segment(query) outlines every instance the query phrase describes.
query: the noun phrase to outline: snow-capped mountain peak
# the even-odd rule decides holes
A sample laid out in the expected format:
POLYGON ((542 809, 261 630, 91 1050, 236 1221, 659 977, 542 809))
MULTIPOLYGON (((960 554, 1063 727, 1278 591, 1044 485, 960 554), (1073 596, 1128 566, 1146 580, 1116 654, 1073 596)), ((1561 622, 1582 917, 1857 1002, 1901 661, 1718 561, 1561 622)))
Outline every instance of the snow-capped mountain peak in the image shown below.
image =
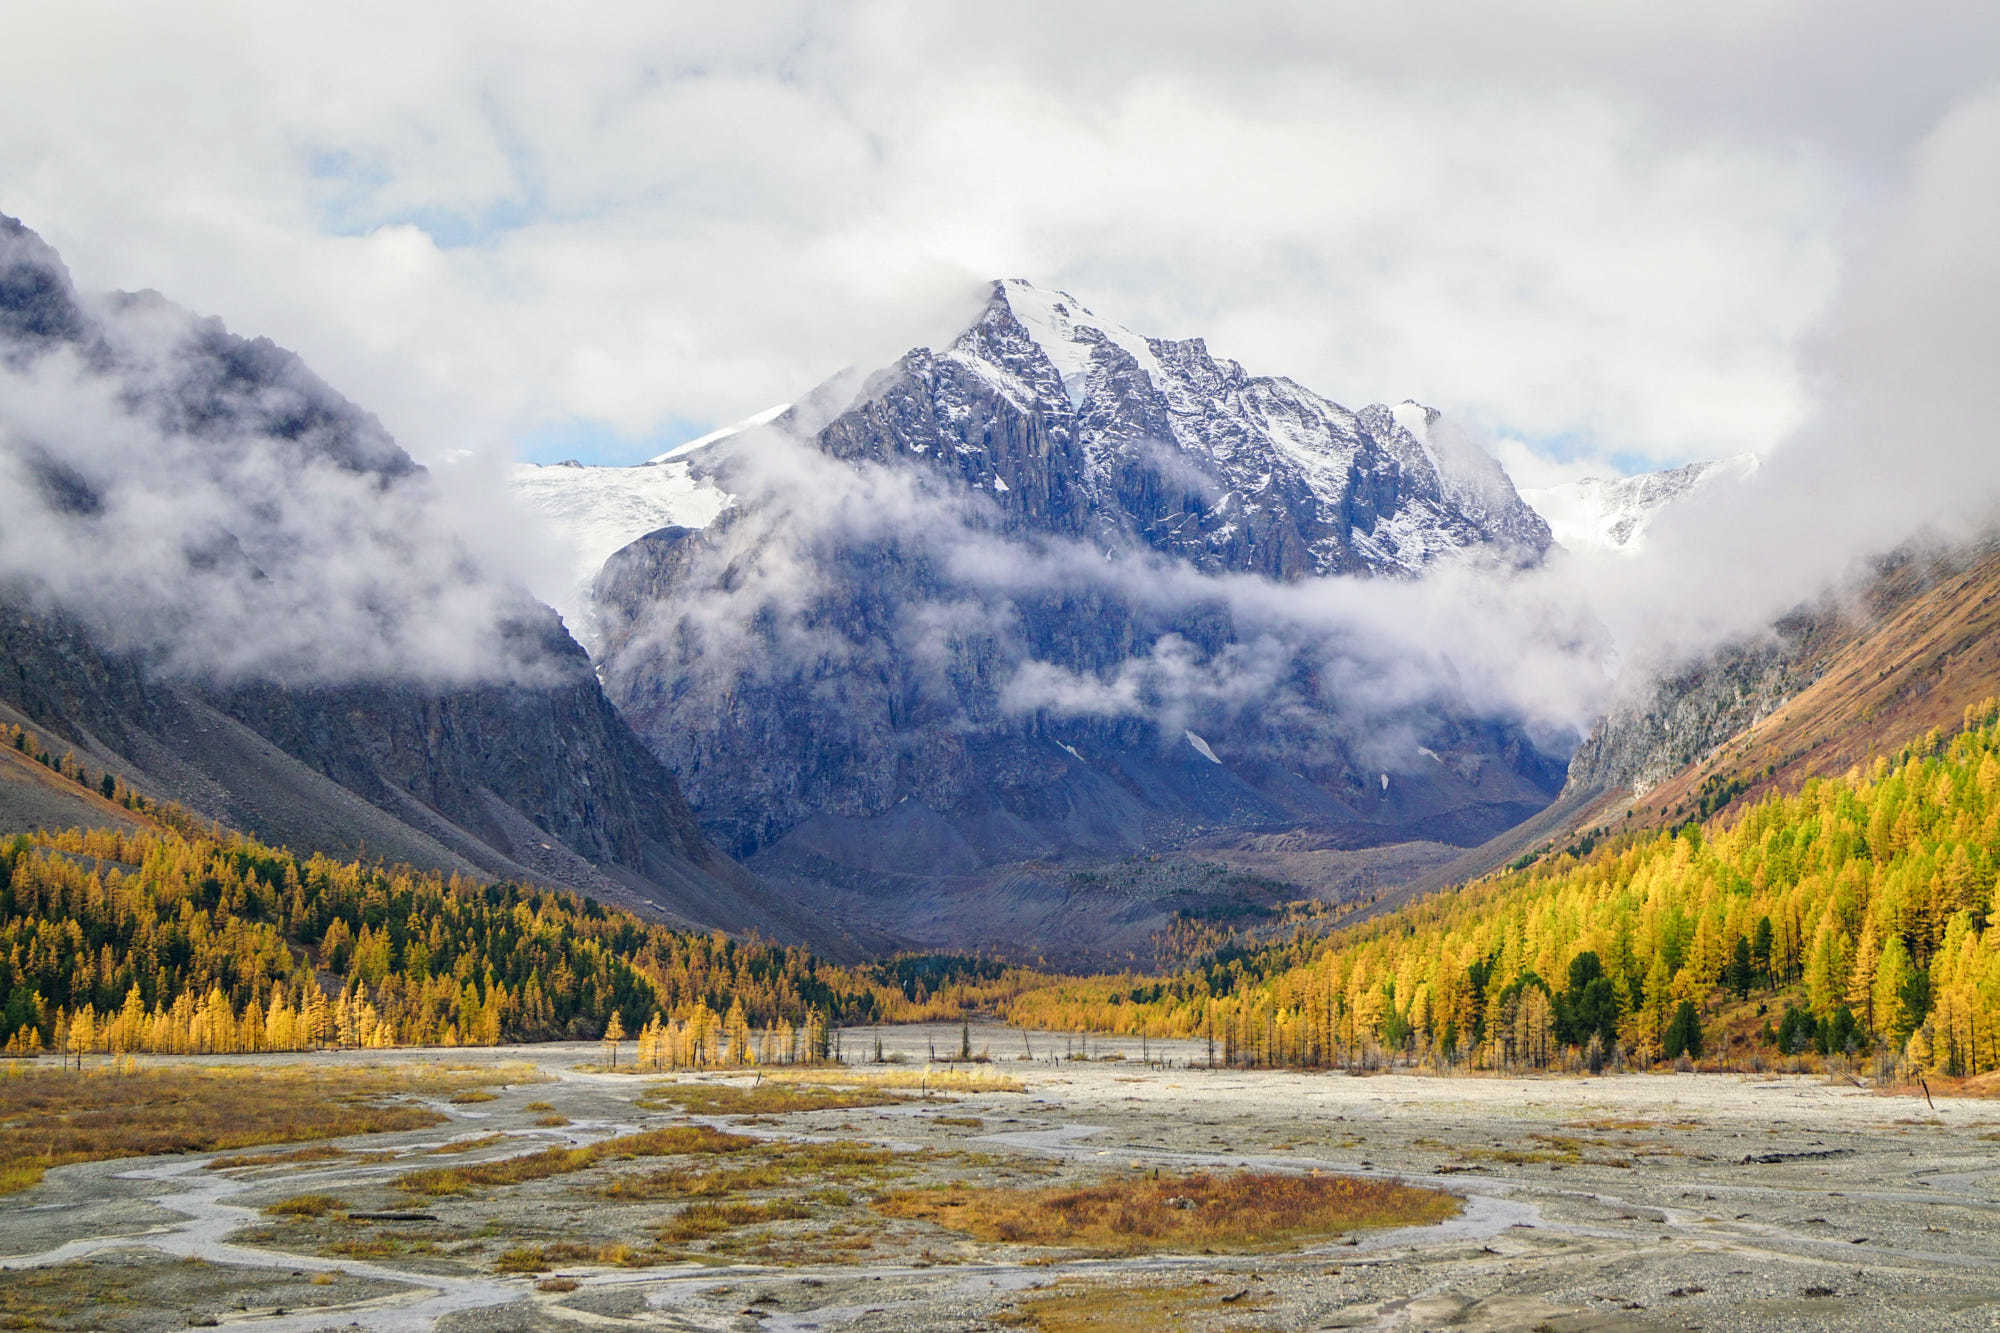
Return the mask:
POLYGON ((951 466, 973 488, 1005 496, 1022 509, 1067 491, 1059 508, 1108 539, 1118 533, 1207 568, 1252 570, 1285 578, 1334 573, 1418 573, 1450 553, 1486 550, 1531 562, 1549 543, 1545 525, 1517 496, 1503 469, 1471 438, 1419 403, 1350 410, 1287 378, 1250 375, 1239 363, 1212 355, 1203 339, 1153 339, 1096 313, 1071 294, 1012 278, 995 282, 980 317, 942 349, 917 348, 854 405, 861 417, 829 427, 836 454, 913 455, 951 466), (995 409, 1045 438, 1029 454, 992 438, 995 409))
POLYGON ((1125 352, 1158 385, 1168 379, 1147 338, 1114 321, 1101 318, 1067 292, 1040 288, 1023 279, 1007 279, 996 283, 995 302, 1003 303, 1056 369, 1072 405, 1080 405, 1091 382, 1099 348, 1108 344, 1125 352))

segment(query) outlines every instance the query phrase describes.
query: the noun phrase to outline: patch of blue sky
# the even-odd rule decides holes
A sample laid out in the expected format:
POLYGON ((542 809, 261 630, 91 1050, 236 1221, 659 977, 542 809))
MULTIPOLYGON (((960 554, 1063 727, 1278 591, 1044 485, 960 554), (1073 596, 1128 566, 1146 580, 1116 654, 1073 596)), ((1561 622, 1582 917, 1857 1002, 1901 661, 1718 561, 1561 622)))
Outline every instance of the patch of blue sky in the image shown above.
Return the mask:
POLYGON ((573 417, 540 425, 516 437, 516 454, 524 461, 547 464, 573 460, 591 466, 612 466, 637 464, 715 429, 715 424, 671 418, 642 433, 625 432, 602 421, 581 417, 573 417))
POLYGON ((440 249, 479 247, 515 230, 556 219, 526 141, 506 127, 503 119, 490 107, 487 119, 508 163, 512 189, 498 197, 467 207, 428 206, 385 210, 378 202, 380 193, 394 179, 388 168, 342 148, 317 148, 306 151, 304 167, 319 192, 319 226, 331 235, 362 236, 384 226, 407 225, 425 232, 440 249))
POLYGON ((1650 472, 1694 461, 1697 455, 1690 455, 1684 458, 1660 458, 1627 450, 1609 449, 1591 432, 1569 431, 1540 435, 1501 429, 1494 432, 1497 437, 1514 439, 1541 457, 1557 463, 1585 462, 1607 466, 1625 475, 1650 472))

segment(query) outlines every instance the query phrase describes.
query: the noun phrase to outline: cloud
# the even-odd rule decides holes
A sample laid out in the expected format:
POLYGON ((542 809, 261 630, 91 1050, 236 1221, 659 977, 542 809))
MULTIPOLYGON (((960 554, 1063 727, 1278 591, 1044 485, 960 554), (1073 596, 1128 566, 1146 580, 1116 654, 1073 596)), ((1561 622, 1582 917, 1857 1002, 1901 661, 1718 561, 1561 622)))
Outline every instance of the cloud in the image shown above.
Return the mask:
POLYGON ((706 731, 736 727, 744 717, 837 719, 891 745, 891 735, 991 735, 1052 723, 1061 735, 1175 743, 1190 728, 1239 756, 1261 755, 1315 771, 1355 761, 1370 771, 1406 771, 1466 719, 1516 723, 1555 753, 1579 738, 1608 687, 1611 655, 1588 612, 1552 601, 1553 588, 1517 572, 1470 563, 1442 565, 1424 580, 1327 578, 1287 584, 1252 575, 1212 573, 1106 534, 1076 539, 1011 525, 991 494, 967 489, 921 463, 835 460, 812 440, 774 426, 719 445, 699 464, 738 499, 722 520, 672 554, 670 575, 630 554, 615 558, 600 584, 607 687, 669 751, 706 731))
POLYGON ((295 347, 427 460, 584 419, 639 442, 664 421, 733 421, 853 363, 922 343, 925 317, 972 279, 1021 274, 1061 285, 1141 329, 1209 336, 1216 350, 1348 401, 1425 399, 1464 419, 1529 438, 1573 433, 1646 458, 1717 455, 1770 444, 1804 415, 1799 340, 1827 306, 1852 234, 1910 143, 1990 71, 1997 19, 1975 6, 1496 4, 1207 9, 1169 5, 602 5, 585 24, 561 7, 445 3, 409 8, 179 5, 170 13, 82 3, 38 12, 0 55, 0 171, 11 208, 47 232, 92 287, 153 285, 295 347))
MULTIPOLYGON (((498 451, 534 427, 586 418, 640 438, 663 420, 733 420, 851 363, 866 368, 925 341, 982 277, 1021 273, 1056 283, 1140 329, 1207 336, 1217 351, 1354 402, 1415 396, 1513 439, 1574 438, 1582 455, 1668 460, 1766 447, 1772 462, 1741 495, 1715 493, 1653 529, 1657 559, 1499 580, 1446 573, 1419 586, 1214 580, 1100 552, 997 542, 968 502, 867 471, 857 487, 799 451, 771 453, 764 485, 813 520, 779 543, 740 516, 688 627, 725 662, 752 651, 745 606, 777 607, 788 662, 841 663, 851 645, 801 615, 825 574, 813 533, 881 538, 919 517, 954 542, 930 550, 948 583, 899 624, 933 682, 950 681, 955 640, 1014 635, 1015 596, 1117 597, 1153 613, 1162 631, 1125 667, 1090 674, 1024 653, 1015 704, 1227 711, 1231 679, 1257 681, 1270 702, 1378 718, 1448 696, 1558 731, 1587 723, 1616 665, 1690 654, 1755 626, 1923 526, 1973 531, 1995 489, 1992 234, 1996 15, 1968 5, 1339 5, 1282 14, 1113 3, 1042 10, 964 5, 603 6, 585 24, 560 7, 63 6, 35 15, 0 53, 0 170, 10 206, 56 240, 89 287, 156 287, 294 347, 427 461, 498 451), (1277 644, 1289 669, 1163 644, 1175 608, 1221 608, 1240 646, 1277 644)), ((491 589, 450 578, 465 542, 480 569, 506 571, 512 557, 465 522, 433 541, 431 518, 492 477, 477 466, 394 487, 372 517, 346 475, 262 471, 251 449, 225 472, 202 472, 177 441, 80 383, 90 446, 75 459, 107 492, 103 516, 0 530, 13 561, 124 610, 151 642, 195 642, 226 668, 273 635, 278 651, 243 668, 314 660, 311 607, 355 643, 390 609, 379 652, 461 671, 493 645, 491 589), (196 578, 191 639, 148 605, 178 606, 146 559, 106 560, 112 542, 180 563, 225 530, 269 581, 196 578)), ((63 437, 49 370, 9 383, 8 479, 19 488, 30 442, 63 437)))
POLYGON ((2000 223, 2000 85, 1955 107, 1917 147, 1866 245, 1859 248, 1841 297, 1810 341, 1813 408, 1798 428, 1776 444, 1752 479, 1718 483, 1704 490, 1699 504, 1668 511, 1648 532, 1647 559, 1576 568, 1577 596, 1593 607, 1633 662, 1673 664, 1731 637, 1753 633, 1797 604, 1867 577, 1869 560, 1911 541, 1962 542, 1991 534, 2000 515, 2000 448, 1994 447, 2000 388, 1991 368, 2000 352, 2000 267, 1990 240, 2000 223))

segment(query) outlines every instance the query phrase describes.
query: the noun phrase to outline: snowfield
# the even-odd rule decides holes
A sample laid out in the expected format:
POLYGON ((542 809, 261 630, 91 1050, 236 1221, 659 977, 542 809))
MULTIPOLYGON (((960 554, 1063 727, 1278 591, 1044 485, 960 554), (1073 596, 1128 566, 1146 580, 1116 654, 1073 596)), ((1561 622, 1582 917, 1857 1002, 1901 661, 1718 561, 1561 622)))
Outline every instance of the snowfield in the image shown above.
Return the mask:
POLYGON ((536 591, 556 608, 580 643, 595 653, 595 627, 590 605, 590 586, 608 557, 635 539, 665 526, 705 527, 730 505, 732 497, 704 477, 697 477, 687 461, 666 461, 627 467, 595 467, 566 463, 544 466, 521 464, 514 469, 510 487, 518 500, 545 520, 568 557, 565 566, 536 591))

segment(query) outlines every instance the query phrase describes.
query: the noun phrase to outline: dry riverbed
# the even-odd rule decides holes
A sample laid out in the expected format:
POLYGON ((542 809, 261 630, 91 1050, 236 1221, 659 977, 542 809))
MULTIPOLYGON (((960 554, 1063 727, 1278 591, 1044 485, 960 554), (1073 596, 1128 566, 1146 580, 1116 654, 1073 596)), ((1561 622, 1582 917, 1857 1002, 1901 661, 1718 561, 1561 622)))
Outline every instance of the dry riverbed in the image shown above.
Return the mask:
MULTIPOLYGON (((1062 1060, 1066 1039, 975 1028, 974 1045, 996 1053, 967 1090, 922 1074, 928 1053, 958 1047, 957 1027, 881 1030, 892 1065, 859 1064, 820 1083, 714 1075, 686 1081, 601 1071, 598 1046, 269 1058, 261 1066, 389 1066, 469 1090, 391 1092, 434 1124, 327 1141, 58 1165, 33 1187, 0 1196, 0 1327, 162 1329, 239 1323, 264 1328, 527 1330, 620 1327, 755 1330, 1468 1328, 1472 1329, 1987 1329, 2000 1327, 2000 1103, 1896 1098, 1815 1079, 1688 1075, 1532 1080, 1246 1073, 1195 1068, 1196 1048, 1130 1044, 1092 1039, 1089 1060, 1062 1060), (1257 1191, 1231 1185, 1246 1170, 1295 1177, 1257 1191), (489 1087, 432 1066, 498 1073, 489 1087)), ((876 1032, 848 1033, 845 1050, 873 1054, 876 1032)))

